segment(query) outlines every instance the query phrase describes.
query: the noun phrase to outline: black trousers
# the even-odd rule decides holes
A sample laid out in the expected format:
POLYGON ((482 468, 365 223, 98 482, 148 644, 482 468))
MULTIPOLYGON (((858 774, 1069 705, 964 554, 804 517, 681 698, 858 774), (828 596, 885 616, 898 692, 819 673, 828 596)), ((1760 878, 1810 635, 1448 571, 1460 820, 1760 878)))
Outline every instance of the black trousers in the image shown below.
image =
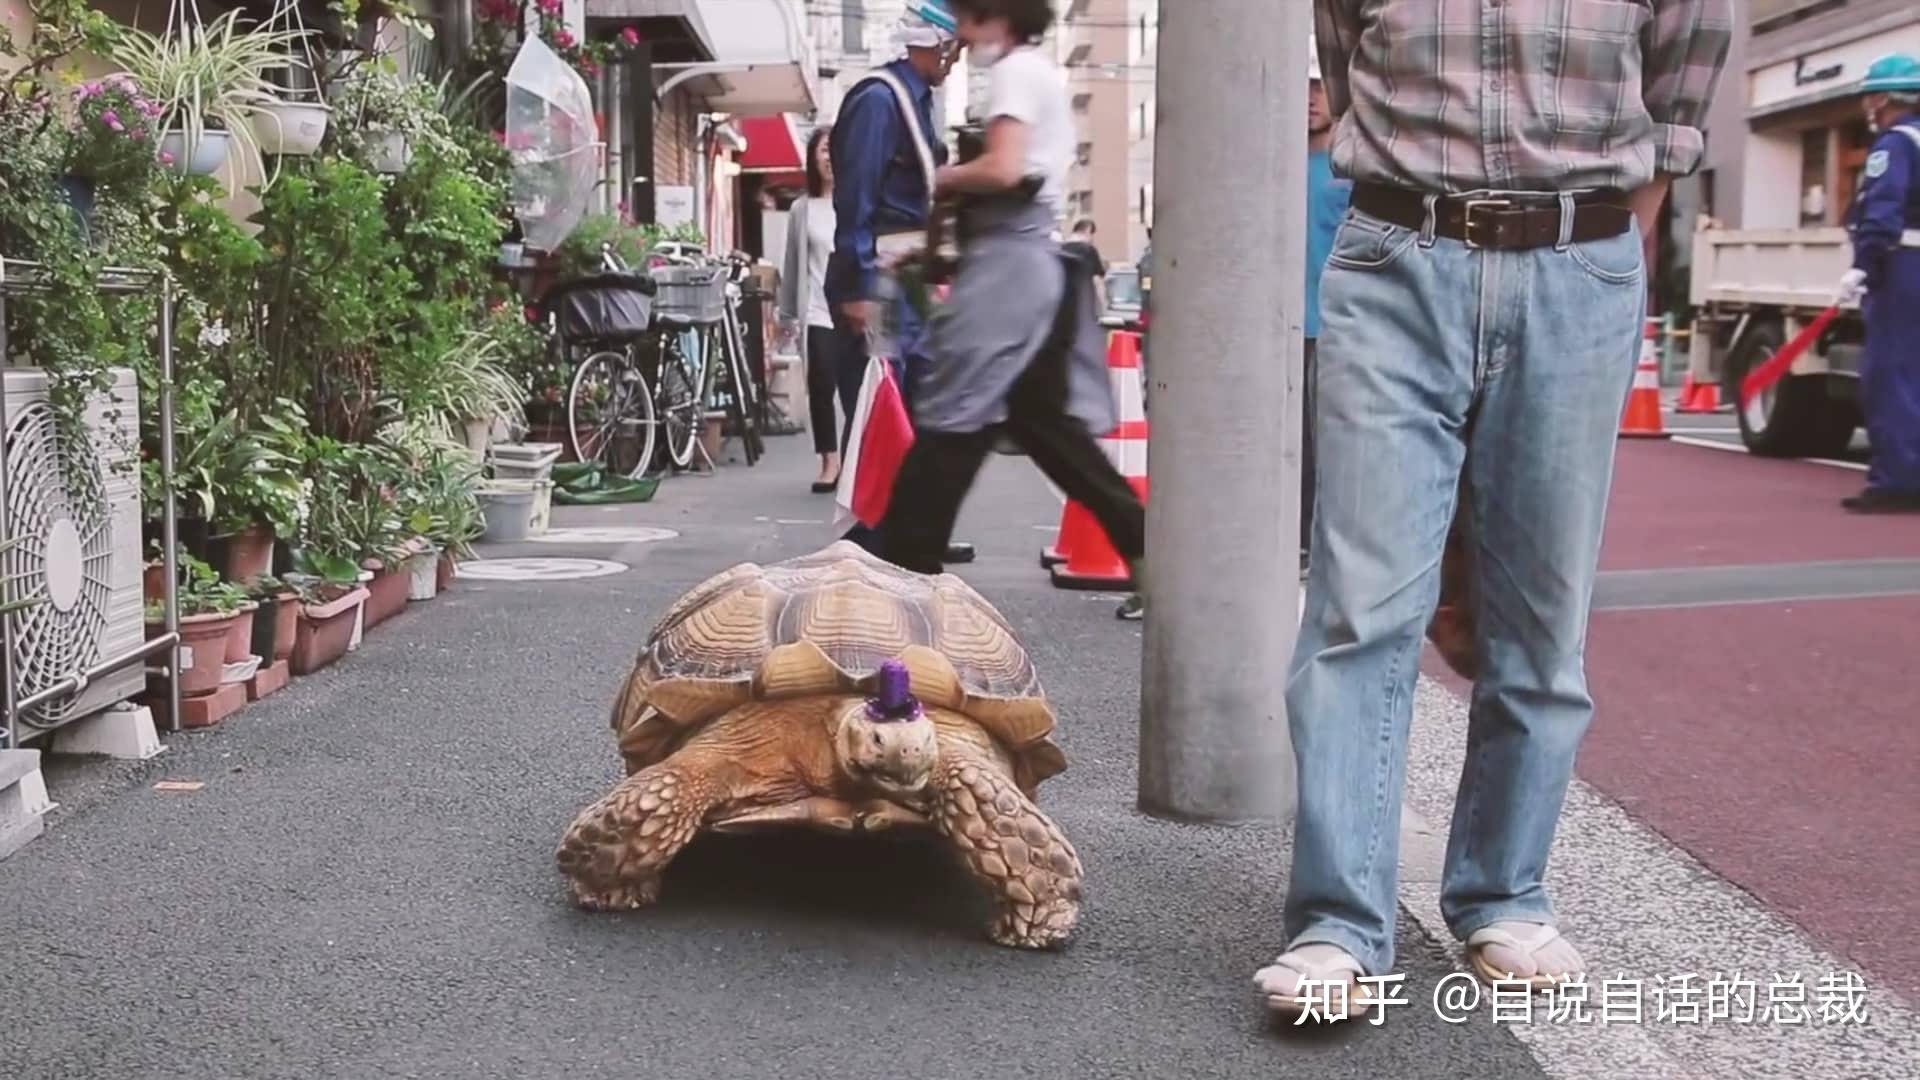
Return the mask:
POLYGON ((883 557, 902 568, 923 573, 940 573, 960 508, 983 463, 1003 436, 1011 437, 1055 485, 1093 514, 1116 551, 1131 564, 1144 557, 1144 506, 1130 484, 1108 458, 1093 435, 1066 410, 1066 341, 1073 321, 1073 303, 1064 303, 1052 335, 1010 394, 1005 425, 961 434, 919 430, 897 476, 882 527, 883 557))
POLYGON ((858 378, 850 383, 841 375, 841 369, 850 365, 844 357, 846 348, 844 335, 836 328, 809 326, 805 330, 807 337, 807 387, 810 417, 815 452, 819 454, 834 453, 841 444, 841 423, 850 424, 856 404, 859 387, 858 378), (834 404, 837 397, 845 421, 836 424, 834 404))

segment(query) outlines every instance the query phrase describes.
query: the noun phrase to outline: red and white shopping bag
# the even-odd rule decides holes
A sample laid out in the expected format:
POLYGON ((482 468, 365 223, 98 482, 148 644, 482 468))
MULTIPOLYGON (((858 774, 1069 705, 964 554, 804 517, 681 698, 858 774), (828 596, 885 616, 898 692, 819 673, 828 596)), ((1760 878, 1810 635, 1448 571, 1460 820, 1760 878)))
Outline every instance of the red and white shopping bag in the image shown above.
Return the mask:
POLYGON ((848 446, 844 449, 836 494, 836 528, 844 528, 850 520, 856 520, 870 528, 877 526, 886 513, 896 476, 914 438, 911 422, 890 364, 878 357, 870 358, 857 401, 848 446))

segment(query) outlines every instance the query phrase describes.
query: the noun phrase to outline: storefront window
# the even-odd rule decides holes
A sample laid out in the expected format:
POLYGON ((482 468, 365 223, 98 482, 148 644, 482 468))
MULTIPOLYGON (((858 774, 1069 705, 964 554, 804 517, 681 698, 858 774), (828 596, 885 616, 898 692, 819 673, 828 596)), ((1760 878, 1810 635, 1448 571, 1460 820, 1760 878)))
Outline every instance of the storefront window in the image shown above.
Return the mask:
POLYGON ((1829 196, 1827 189, 1830 131, 1826 126, 1807 130, 1802 133, 1800 225, 1805 226, 1819 226, 1827 223, 1829 196))

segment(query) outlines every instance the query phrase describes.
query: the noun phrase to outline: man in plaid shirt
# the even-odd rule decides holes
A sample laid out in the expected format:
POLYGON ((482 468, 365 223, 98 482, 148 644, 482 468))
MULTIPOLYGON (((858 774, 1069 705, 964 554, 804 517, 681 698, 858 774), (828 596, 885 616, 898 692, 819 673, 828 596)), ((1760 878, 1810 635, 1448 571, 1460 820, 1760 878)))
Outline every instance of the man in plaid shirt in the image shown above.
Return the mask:
POLYGON ((1582 972, 1582 957, 1560 934, 1542 881, 1577 749, 1593 713, 1582 656, 1620 418, 1636 366, 1648 286, 1642 248, 1671 178, 1696 170, 1705 144, 1701 127, 1731 43, 1729 0, 1316 0, 1317 50, 1336 126, 1331 147, 1334 172, 1354 182, 1350 207, 1322 272, 1316 394, 1317 505, 1306 606, 1287 691, 1300 797, 1285 913, 1288 950, 1254 977, 1271 1008, 1297 1015, 1330 984, 1345 984, 1349 1017, 1371 1008, 1358 978, 1393 972, 1399 823, 1412 700, 1424 630, 1438 602, 1440 555, 1457 508, 1470 530, 1479 660, 1466 760, 1445 860, 1442 911, 1481 979, 1527 979, 1539 987, 1582 972))

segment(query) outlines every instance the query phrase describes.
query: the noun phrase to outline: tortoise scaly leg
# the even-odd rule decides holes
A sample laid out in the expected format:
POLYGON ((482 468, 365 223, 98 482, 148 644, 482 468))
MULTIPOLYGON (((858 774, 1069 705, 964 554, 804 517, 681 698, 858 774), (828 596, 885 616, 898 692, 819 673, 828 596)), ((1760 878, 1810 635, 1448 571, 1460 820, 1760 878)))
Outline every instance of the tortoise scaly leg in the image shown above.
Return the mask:
POLYGON ((637 909, 657 900, 663 869, 698 833, 707 814, 724 796, 709 771, 677 756, 629 776, 609 794, 580 813, 563 838, 556 855, 560 870, 568 877, 577 904, 591 910, 637 909))
POLYGON ((999 910, 988 931, 994 942, 1011 947, 1037 949, 1059 944, 1069 936, 1078 919, 1084 873, 1076 851, 1057 826, 1021 792, 1011 776, 995 762, 966 746, 942 739, 941 759, 933 778, 930 816, 939 832, 950 839, 970 869, 994 895, 999 910))

